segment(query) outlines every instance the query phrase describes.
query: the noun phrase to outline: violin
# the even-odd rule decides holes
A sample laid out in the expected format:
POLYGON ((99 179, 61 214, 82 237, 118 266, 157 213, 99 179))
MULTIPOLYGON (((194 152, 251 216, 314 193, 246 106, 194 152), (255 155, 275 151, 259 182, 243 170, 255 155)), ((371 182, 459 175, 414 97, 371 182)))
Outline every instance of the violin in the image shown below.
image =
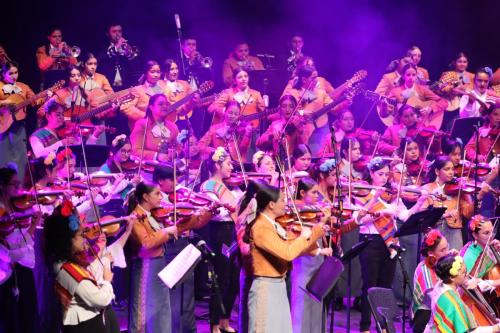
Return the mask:
POLYGON ((222 207, 228 209, 231 213, 235 212, 235 208, 225 203, 223 203, 204 194, 194 192, 186 188, 178 188, 175 192, 167 194, 170 202, 184 203, 188 203, 194 206, 199 208, 203 207, 207 207, 211 205, 217 206, 217 208, 222 207))
POLYGON ((176 206, 177 221, 174 220, 174 205, 170 204, 155 208, 151 212, 152 216, 166 227, 169 226, 177 226, 177 232, 180 233, 194 229, 200 229, 206 225, 212 217, 218 207, 214 204, 207 206, 205 210, 186 202, 179 202, 176 206))
MULTIPOLYGON (((478 191, 482 190, 479 182, 477 187, 473 184, 461 182, 458 178, 453 178, 451 181, 446 183, 444 187, 444 193, 449 196, 454 196, 458 195, 459 191, 460 191, 466 194, 472 194, 477 191, 478 191)), ((496 194, 496 191, 492 189, 491 191, 496 194)))
POLYGON ((298 216, 289 209, 288 208, 288 212, 283 215, 276 218, 275 221, 283 227, 287 232, 287 239, 290 240, 294 239, 300 236, 302 227, 307 227, 311 228, 320 221, 323 216, 323 212, 319 209, 309 208, 307 209, 302 209, 298 211, 298 216))
POLYGON ((462 175, 466 176, 471 175, 475 175, 477 169, 477 174, 479 177, 483 177, 488 175, 491 171, 491 166, 487 163, 478 163, 476 169, 476 164, 466 160, 462 160, 454 167, 455 175, 459 177, 463 176, 462 175))
POLYGON ((10 234, 16 227, 23 229, 30 227, 32 222, 30 217, 33 217, 34 213, 22 213, 18 212, 8 213, 2 209, 0 212, 0 236, 6 236, 10 234))
POLYGON ((272 179, 272 175, 266 173, 248 172, 243 173, 232 173, 230 177, 225 179, 224 178, 224 183, 229 186, 240 186, 244 184, 245 184, 245 177, 247 181, 258 179, 263 179, 268 178, 269 180, 272 179))
POLYGON ((110 215, 106 216, 100 217, 100 223, 87 223, 83 230, 84 237, 92 240, 98 238, 102 234, 108 237, 111 236, 115 236, 119 232, 121 228, 123 223, 127 223, 129 216, 120 217, 116 218, 110 215))
POLYGON ((45 189, 41 189, 36 192, 34 190, 28 191, 22 191, 17 196, 11 197, 11 201, 15 209, 23 211, 31 208, 38 203, 42 205, 51 205, 55 204, 56 200, 62 196, 70 194, 70 191, 66 190, 53 190, 49 188, 45 189), (38 197, 38 202, 36 201, 38 197))
MULTIPOLYGON (((90 175, 90 185, 93 186, 100 187, 104 186, 108 184, 108 181, 114 181, 116 176, 121 175, 120 173, 98 173, 90 175)), ((129 180, 135 175, 129 174, 122 174, 125 175, 125 179, 129 179, 129 180)))
POLYGON ((367 166, 369 161, 365 156, 361 156, 357 161, 352 162, 353 169, 358 172, 362 172, 366 170, 367 170, 367 166))
MULTIPOLYGON (((65 124, 56 130, 56 132, 59 138, 62 139, 69 137, 78 137, 80 132, 79 127, 81 130, 82 136, 86 137, 90 135, 95 129, 97 125, 79 125, 75 123, 69 122, 65 122, 65 124)), ((117 128, 107 126, 104 126, 104 131, 110 133, 115 133, 117 128)))
POLYGON ((418 159, 419 160, 408 161, 406 164, 406 169, 409 177, 416 177, 419 175, 421 168, 423 171, 422 165, 422 161, 418 159))
POLYGON ((450 136, 450 134, 439 130, 433 126, 423 126, 418 128, 418 135, 424 138, 428 138, 434 135, 435 136, 450 136))
POLYGON ((120 163, 120 167, 121 167, 124 173, 136 173, 139 167, 139 163, 138 162, 134 160, 129 159, 125 161, 120 163))

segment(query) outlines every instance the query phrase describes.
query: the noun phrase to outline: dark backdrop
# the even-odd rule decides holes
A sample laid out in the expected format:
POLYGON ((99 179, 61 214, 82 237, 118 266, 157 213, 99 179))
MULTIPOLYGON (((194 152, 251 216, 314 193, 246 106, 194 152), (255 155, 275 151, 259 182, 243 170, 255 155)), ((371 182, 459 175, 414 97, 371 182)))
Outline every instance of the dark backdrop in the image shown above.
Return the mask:
MULTIPOLYGON (((109 22, 118 22, 122 24, 126 38, 141 49, 141 60, 154 59, 159 61, 176 55, 176 33, 173 14, 180 13, 183 34, 197 37, 199 51, 214 58, 216 75, 220 78, 220 66, 236 41, 245 40, 250 43, 251 53, 264 53, 278 54, 284 51, 292 33, 301 33, 305 38, 305 52, 315 58, 321 75, 326 76, 334 85, 338 85, 359 69, 364 68, 369 71, 368 86, 374 88, 388 63, 405 52, 411 45, 418 45, 423 51, 422 66, 428 68, 432 79, 437 79, 455 54, 462 50, 469 55, 469 70, 488 65, 495 69, 500 63, 498 24, 500 8, 500 1, 402 0, 317 1, 307 0, 266 0, 242 1, 230 0, 138 1, 128 0, 118 1, 94 0, 82 1, 60 0, 28 1, 3 1, 0 40, 12 59, 20 62, 21 80, 37 88, 38 73, 35 60, 35 49, 45 42, 50 29, 56 26, 62 28, 64 40, 70 45, 78 45, 85 51, 97 53, 105 48, 107 43, 104 33, 109 22)), ((369 106, 360 100, 353 108, 361 116, 369 106)), ((368 128, 376 126, 376 122, 369 122, 368 128)))

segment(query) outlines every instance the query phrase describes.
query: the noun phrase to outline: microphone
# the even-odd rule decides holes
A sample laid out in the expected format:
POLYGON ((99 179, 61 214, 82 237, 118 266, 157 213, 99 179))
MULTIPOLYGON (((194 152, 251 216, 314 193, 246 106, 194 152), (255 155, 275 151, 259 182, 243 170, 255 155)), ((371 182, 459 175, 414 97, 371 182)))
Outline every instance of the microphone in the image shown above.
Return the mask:
POLYGON ((206 256, 211 257, 215 257, 215 254, 207 244, 204 240, 201 240, 197 242, 195 246, 206 256))
POLYGON ((393 249, 399 253, 404 252, 406 252, 406 249, 398 245, 393 243, 394 244, 390 244, 389 247, 391 249, 393 249))
POLYGON ((181 29, 181 25, 180 18, 179 14, 174 14, 175 24, 176 24, 176 28, 179 30, 181 29))
POLYGON ((257 54, 257 57, 268 58, 272 59, 276 57, 275 56, 271 54, 263 53, 265 54, 257 54))
POLYGON ((265 108, 268 108, 269 106, 269 97, 268 95, 264 95, 262 96, 263 98, 265 108))

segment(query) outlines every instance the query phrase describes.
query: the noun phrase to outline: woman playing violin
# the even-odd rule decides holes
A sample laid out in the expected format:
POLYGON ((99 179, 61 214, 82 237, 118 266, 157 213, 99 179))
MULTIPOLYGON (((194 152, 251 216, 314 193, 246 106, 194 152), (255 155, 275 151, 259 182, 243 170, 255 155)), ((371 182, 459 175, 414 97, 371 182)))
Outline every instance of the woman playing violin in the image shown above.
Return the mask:
POLYGON ((446 192, 446 183, 451 182, 454 176, 454 167, 448 156, 439 156, 434 161, 429 171, 428 176, 429 182, 421 188, 429 192, 447 196, 443 202, 437 201, 429 200, 425 206, 431 205, 444 207, 448 208, 438 223, 437 227, 449 242, 451 248, 458 250, 463 247, 463 242, 461 229, 463 224, 462 217, 468 218, 472 217, 473 207, 471 196, 460 192, 456 193, 446 192))
POLYGON ((479 327, 472 312, 466 304, 461 299, 458 288, 465 285, 467 281, 467 273, 466 266, 462 258, 458 255, 451 253, 440 258, 434 268, 437 275, 441 280, 434 287, 431 295, 432 311, 430 320, 425 331, 448 332, 469 332, 473 333, 490 332, 500 332, 500 324, 494 322, 491 326, 479 327))
POLYGON ((280 98, 279 105, 279 119, 273 121, 262 135, 256 140, 256 146, 260 149, 266 151, 273 151, 279 153, 284 145, 280 140, 284 129, 285 131, 285 135, 284 137, 287 142, 289 155, 293 152, 297 145, 305 143, 305 140, 303 136, 301 117, 299 116, 294 116, 288 124, 285 130, 284 128, 296 107, 298 101, 291 95, 284 95, 280 98))
POLYGON ((416 138, 418 134, 418 129, 417 114, 414 108, 409 105, 405 105, 397 110, 396 120, 397 124, 392 125, 387 128, 381 138, 377 152, 390 157, 399 147, 403 138, 408 137, 416 138))
POLYGON ((425 328, 431 317, 431 310, 430 293, 432 289, 440 280, 435 271, 435 266, 438 260, 450 253, 448 242, 444 236, 436 229, 429 229, 424 236, 421 248, 421 253, 424 258, 417 266, 414 275, 413 282, 414 280, 413 295, 411 309, 413 321, 413 333, 423 333, 425 328))
POLYGON ((247 123, 242 123, 239 119, 241 113, 240 104, 235 101, 230 101, 225 104, 224 118, 223 122, 213 123, 205 135, 199 140, 199 144, 202 154, 208 156, 214 151, 216 147, 223 147, 229 152, 232 159, 238 161, 240 155, 243 163, 249 160, 251 156, 247 156, 249 152, 253 134, 253 128, 251 124, 247 123), (238 154, 238 148, 239 150, 239 157, 238 154))
MULTIPOLYGON (((226 315, 221 315, 220 308, 216 295, 212 295, 210 302, 210 321, 212 333, 219 333, 223 330, 229 332, 235 332, 229 323, 230 314, 239 289, 239 271, 235 263, 230 260, 222 254, 222 248, 223 244, 230 245, 236 240, 235 229, 235 223, 229 210, 225 208, 221 208, 218 214, 212 217, 207 226, 203 231, 208 235, 207 242, 216 255, 214 258, 214 268, 219 280, 224 282, 221 286, 222 301, 226 311, 226 315)), ((233 169, 231 157, 222 147, 218 147, 207 161, 207 164, 211 177, 201 185, 200 191, 216 200, 229 205, 235 207, 239 194, 237 191, 231 191, 224 183, 224 179, 229 178, 233 169)))
POLYGON ((22 184, 17 175, 17 171, 10 167, 0 168, 0 247, 3 255, 7 255, 10 262, 11 273, 2 270, 2 279, 0 283, 0 303, 3 310, 0 314, 0 321, 6 332, 33 332, 38 330, 37 323, 40 319, 37 314, 36 283, 33 270, 35 266, 34 235, 35 229, 39 219, 31 216, 21 220, 8 217, 15 211, 10 199, 20 192, 22 184))
MULTIPOLYGON (((239 105, 241 110, 241 115, 249 115, 261 112, 266 108, 265 104, 260 92, 249 87, 249 73, 244 69, 238 68, 232 72, 233 83, 230 88, 224 90, 212 104, 208 107, 208 112, 213 114, 212 126, 222 122, 227 108, 227 104, 232 101, 236 101, 239 105)), ((254 128, 258 127, 259 121, 257 119, 251 123, 254 128)))
POLYGON ((360 146, 360 142, 355 138, 349 138, 345 137, 341 142, 340 147, 340 153, 342 160, 340 166, 340 171, 341 175, 347 178, 352 177, 352 180, 355 181, 360 180, 365 178, 366 165, 367 165, 366 159, 362 156, 360 146))
MULTIPOLYGON (((454 139, 448 138, 444 138, 441 143, 441 150, 443 154, 449 157, 454 166, 455 167, 459 165, 463 157, 463 143, 461 139, 459 138, 454 139)), ((456 175, 459 177, 462 175, 456 175)))
POLYGON ((63 332, 119 332, 119 327, 112 309, 110 305, 114 297, 114 293, 112 285, 113 274, 109 262, 102 266, 102 272, 98 278, 94 276, 88 267, 97 257, 99 249, 94 242, 90 242, 84 232, 84 225, 80 220, 77 211, 70 201, 64 200, 45 221, 44 235, 45 241, 45 253, 49 269, 54 273, 56 295, 63 309, 62 318, 63 332))
POLYGON ((318 252, 315 244, 323 235, 324 222, 330 218, 328 214, 311 229, 306 227, 301 228, 299 236, 294 239, 274 220, 285 213, 285 206, 284 195, 275 187, 264 184, 255 195, 257 217, 247 227, 247 237, 250 244, 250 255, 254 277, 248 296, 249 320, 248 331, 253 332, 257 330, 264 332, 292 332, 292 322, 286 288, 285 277, 291 261, 305 253, 315 254, 318 252))
POLYGON ((129 331, 134 332, 150 331, 155 332, 172 332, 169 289, 160 279, 157 274, 166 266, 165 245, 172 236, 177 234, 177 226, 163 227, 152 215, 151 211, 160 206, 163 195, 158 186, 140 182, 129 199, 128 211, 139 216, 146 216, 134 224, 130 240, 132 261, 131 266, 131 287, 129 331))
POLYGON ((396 217, 403 221, 407 220, 412 214, 419 211, 427 199, 427 195, 422 195, 414 206, 408 210, 396 194, 386 198, 383 194, 387 192, 384 188, 389 181, 390 175, 389 163, 377 156, 368 163, 369 176, 369 184, 380 188, 372 191, 365 197, 354 196, 355 202, 364 207, 365 211, 361 211, 356 218, 360 224, 360 241, 371 240, 360 256, 363 285, 362 290, 360 332, 369 331, 371 314, 367 298, 368 288, 375 287, 391 288, 397 262, 393 259, 397 253, 393 246, 399 244, 398 239, 394 237, 396 230, 396 217), (378 212, 378 215, 368 215, 364 212, 378 212))
MULTIPOLYGON (((306 285, 323 262, 323 256, 331 256, 333 252, 332 248, 324 246, 322 240, 318 240, 315 245, 317 252, 312 255, 299 256, 292 261, 293 268, 290 273, 291 285, 291 301, 293 332, 320 332, 325 330, 325 324, 322 318, 322 312, 323 302, 318 302, 314 300, 300 288, 306 285)), ((303 209, 318 209, 322 208, 317 182, 308 177, 299 179, 297 190, 297 199, 295 203, 299 211, 303 209)))
POLYGON ((146 160, 156 160, 160 162, 168 162, 172 161, 173 151, 177 149, 177 136, 179 132, 177 126, 171 121, 167 119, 169 102, 163 92, 150 97, 147 109, 147 117, 139 120, 135 124, 130 137, 132 144, 132 154, 137 157, 141 157, 146 160))
POLYGON ((474 89, 470 90, 467 90, 460 100, 459 113, 460 111, 460 118, 475 117, 479 117, 483 116, 486 110, 492 107, 499 107, 500 99, 493 90, 489 89, 493 74, 491 68, 487 67, 482 67, 476 71, 474 79, 474 89))
MULTIPOLYGON (((491 108, 487 110, 487 115, 485 124, 479 128, 479 140, 478 155, 477 157, 479 162, 488 162, 500 152, 500 106, 495 108, 491 108)), ((466 154, 466 158, 471 161, 475 161, 476 157, 476 133, 465 146, 466 154)))
POLYGON ((261 151, 257 151, 253 156, 252 160, 255 172, 259 174, 261 173, 264 174, 271 175, 271 178, 269 182, 270 185, 277 186, 278 180, 278 174, 276 171, 276 167, 273 156, 268 152, 261 151))

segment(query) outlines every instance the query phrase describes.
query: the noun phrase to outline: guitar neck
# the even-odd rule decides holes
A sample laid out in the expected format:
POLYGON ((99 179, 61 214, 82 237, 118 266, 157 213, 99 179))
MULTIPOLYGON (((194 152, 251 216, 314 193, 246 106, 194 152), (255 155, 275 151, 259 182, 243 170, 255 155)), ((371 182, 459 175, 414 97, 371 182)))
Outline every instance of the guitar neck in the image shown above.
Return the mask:
POLYGON ((247 121, 251 121, 263 118, 263 117, 267 117, 267 116, 275 113, 278 112, 279 108, 277 107, 275 108, 268 109, 262 112, 246 115, 240 117, 240 120, 247 121))
POLYGON ((346 100, 346 97, 343 95, 331 103, 314 112, 310 117, 313 119, 311 120, 316 120, 328 112, 336 106, 345 100, 346 100))
POLYGON ((111 102, 108 102, 108 103, 84 113, 75 118, 77 122, 81 122, 87 120, 100 113, 109 109, 113 106, 111 102))
POLYGON ((178 101, 168 107, 168 112, 171 113, 176 111, 177 109, 191 100, 193 96, 197 91, 197 90, 189 94, 182 98, 178 101))
POLYGON ((31 104, 37 100, 43 98, 47 96, 48 89, 35 95, 16 105, 15 110, 16 111, 20 110, 31 104))

